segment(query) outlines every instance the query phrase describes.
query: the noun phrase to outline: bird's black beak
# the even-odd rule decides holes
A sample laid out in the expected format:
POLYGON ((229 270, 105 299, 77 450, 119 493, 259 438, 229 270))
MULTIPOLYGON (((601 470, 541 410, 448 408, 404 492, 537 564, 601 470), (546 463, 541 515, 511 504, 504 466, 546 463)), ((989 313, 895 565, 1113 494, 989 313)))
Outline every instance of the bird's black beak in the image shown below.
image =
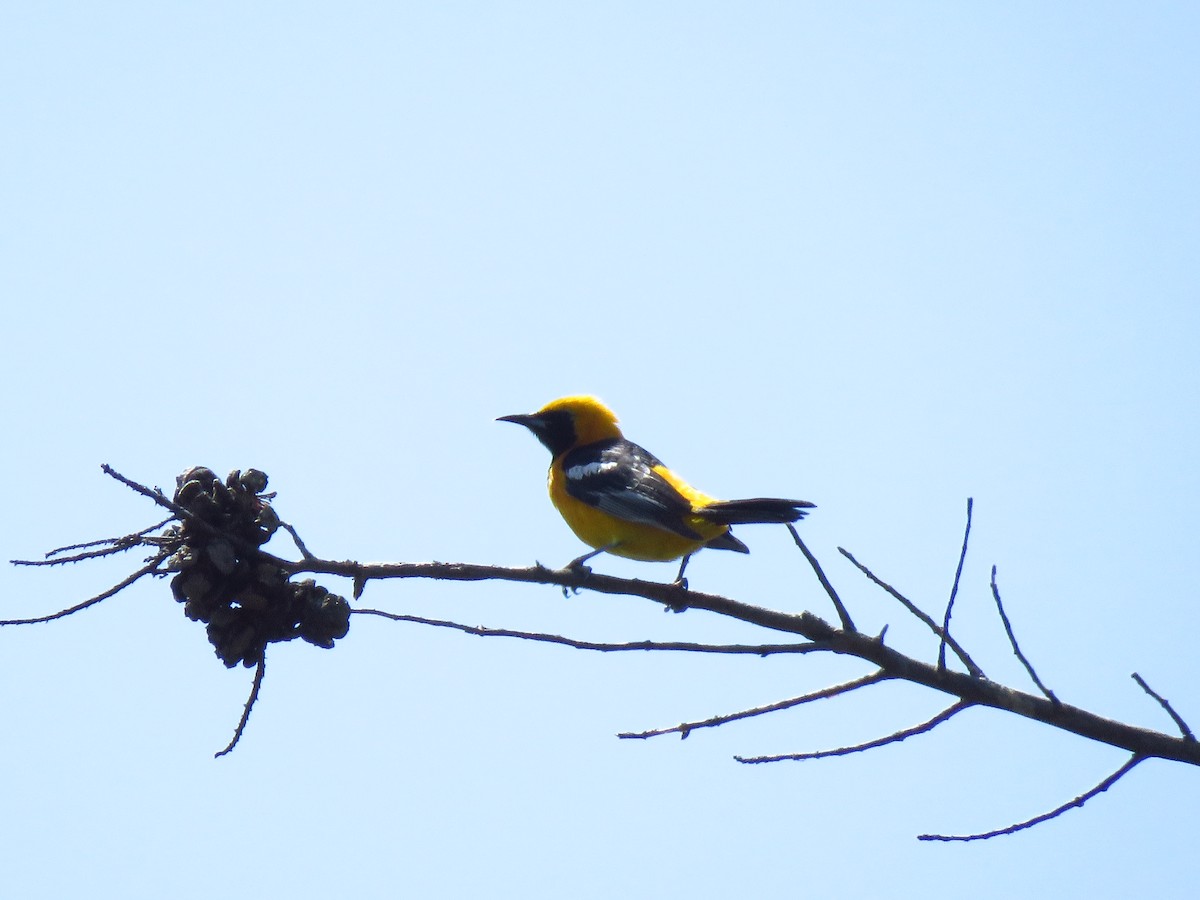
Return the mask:
POLYGON ((540 418, 534 414, 515 414, 498 417, 495 421, 509 422, 521 425, 531 430, 536 432, 541 422, 540 418))
POLYGON ((530 414, 518 414, 499 417, 497 421, 511 422, 525 427, 556 457, 574 446, 576 437, 573 419, 570 413, 561 409, 549 409, 530 414))
POLYGON ((499 417, 496 421, 510 422, 524 426, 555 456, 570 448, 574 441, 574 431, 569 415, 559 411, 554 411, 547 413, 518 414, 499 417))

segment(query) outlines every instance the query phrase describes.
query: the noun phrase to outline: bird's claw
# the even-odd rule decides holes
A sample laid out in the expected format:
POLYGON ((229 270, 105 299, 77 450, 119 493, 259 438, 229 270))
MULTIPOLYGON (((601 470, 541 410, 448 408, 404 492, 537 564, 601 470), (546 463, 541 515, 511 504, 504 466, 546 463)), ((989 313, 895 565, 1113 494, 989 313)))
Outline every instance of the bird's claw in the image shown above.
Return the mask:
MULTIPOLYGON (((677 613, 681 613, 685 611, 689 608, 685 600, 678 600, 680 601, 668 602, 664 608, 664 612, 669 611, 677 613)), ((683 577, 679 577, 670 585, 682 593, 686 593, 688 589, 688 583, 687 579, 683 577)))
MULTIPOLYGON (((592 575, 592 568, 579 559, 572 561, 565 566, 565 570, 578 577, 585 580, 592 575)), ((579 593, 580 587, 577 585, 564 585, 562 588, 564 598, 568 598, 572 595, 579 593)))

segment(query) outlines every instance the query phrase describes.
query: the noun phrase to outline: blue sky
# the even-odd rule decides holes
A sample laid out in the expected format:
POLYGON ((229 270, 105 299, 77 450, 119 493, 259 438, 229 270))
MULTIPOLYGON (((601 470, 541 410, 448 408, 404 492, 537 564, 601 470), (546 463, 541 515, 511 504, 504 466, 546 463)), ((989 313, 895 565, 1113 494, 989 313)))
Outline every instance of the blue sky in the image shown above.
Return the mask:
MULTIPOLYGON (((278 505, 316 553, 337 559, 563 563, 583 551, 544 497, 544 449, 495 416, 531 410, 564 393, 596 392, 618 411, 630 435, 715 496, 796 495, 819 504, 803 531, 862 625, 929 659, 937 648, 835 553, 841 545, 930 609, 941 607, 954 574, 967 496, 975 497, 975 527, 958 608, 959 636, 992 677, 1025 687, 989 602, 992 563, 1023 647, 1061 698, 1104 714, 1169 731, 1172 725, 1127 676, 1137 670, 1198 727, 1195 577, 1200 310, 1197 287, 1200 15, 1188 4, 265 4, 9 5, 0 15, 1 278, 7 346, 0 363, 9 481, 0 544, 5 559, 146 526, 156 511, 100 474, 100 463, 163 487, 188 465, 267 470, 278 505)), ((0 859, 12 896, 413 895, 540 896, 925 896, 938 881, 975 897, 1189 897, 1200 780, 1186 767, 1147 763, 1089 807, 1029 833, 977 846, 922 846, 918 832, 987 830, 1071 799, 1121 764, 1122 754, 994 713, 972 711, 925 738, 856 758, 742 768, 731 755, 811 750, 867 739, 930 716, 943 700, 900 685, 672 741, 622 743, 614 735, 776 701, 865 672, 851 661, 599 656, 357 618, 336 651, 280 646, 242 747, 214 762, 241 711, 250 673, 224 670, 161 583, 144 585, 67 621, 0 632, 1 761, 9 775, 0 859)), ((596 639, 753 640, 753 631, 699 612, 666 617, 649 603, 518 585, 371 584, 363 602, 384 609, 596 639)), ((785 531, 745 527, 752 555, 700 554, 688 569, 694 586, 765 605, 832 616, 785 531)), ((39 615, 91 596, 133 568, 125 561, 59 571, 3 570, 6 615, 39 615)), ((670 579, 674 568, 605 558, 603 572, 670 579)))

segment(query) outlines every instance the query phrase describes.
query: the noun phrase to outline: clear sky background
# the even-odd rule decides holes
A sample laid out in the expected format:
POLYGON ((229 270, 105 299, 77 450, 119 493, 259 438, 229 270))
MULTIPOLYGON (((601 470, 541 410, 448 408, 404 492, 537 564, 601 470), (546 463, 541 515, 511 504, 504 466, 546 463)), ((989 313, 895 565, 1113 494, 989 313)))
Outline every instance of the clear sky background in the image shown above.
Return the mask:
MULTIPOLYGON (((959 600, 958 634, 992 677, 1027 687, 994 613, 986 581, 993 562, 1021 644, 1063 700, 1167 732, 1173 725, 1128 677, 1137 670, 1200 728, 1196 547, 1200 201, 1200 14, 1194 4, 1042 3, 6 4, 0 15, 0 263, 5 351, 0 357, 6 491, 0 545, 5 560, 150 525, 158 510, 100 474, 100 463, 165 488, 189 465, 266 469, 281 513, 327 558, 562 564, 583 551, 544 497, 545 452, 526 432, 492 421, 566 393, 596 392, 618 410, 628 433, 713 495, 797 495, 820 505, 802 529, 862 626, 929 660, 937 646, 835 553, 842 545, 929 609, 941 609, 952 580, 969 495, 976 525, 959 600)), ((247 670, 226 671, 162 583, 147 583, 64 622, 0 631, 3 794, 0 855, 6 897, 500 896, 1194 897, 1200 772, 1149 762, 1083 810, 1016 836, 972 846, 918 844, 917 833, 984 831, 1038 814, 1084 791, 1122 763, 1123 753, 999 713, 974 710, 922 739, 851 758, 746 768, 731 756, 819 749, 871 738, 931 716, 946 700, 900 684, 678 739, 626 743, 613 736, 780 700, 869 671, 852 660, 607 656, 358 618, 334 652, 298 643, 273 649, 266 684, 242 746, 219 761, 251 682, 247 670)), ((457 585, 371 584, 362 603, 391 610, 596 639, 763 640, 749 628, 699 612, 668 616, 646 601, 502 584, 457 585)), ((739 528, 753 554, 700 554, 688 571, 694 587, 788 610, 833 614, 783 529, 739 528)), ((129 559, 64 570, 3 570, 4 616, 44 614, 98 593, 138 564, 129 559)), ((674 568, 603 558, 601 571, 669 580, 674 568)))

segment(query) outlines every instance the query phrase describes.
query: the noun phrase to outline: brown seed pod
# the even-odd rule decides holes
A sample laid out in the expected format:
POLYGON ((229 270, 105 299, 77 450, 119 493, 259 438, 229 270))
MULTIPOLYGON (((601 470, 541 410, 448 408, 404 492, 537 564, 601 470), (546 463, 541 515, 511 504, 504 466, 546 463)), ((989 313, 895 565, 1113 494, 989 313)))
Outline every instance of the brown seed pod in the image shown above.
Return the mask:
POLYGON ((197 496, 205 492, 205 487, 203 483, 196 479, 191 479, 178 487, 174 497, 174 502, 181 506, 188 508, 197 496))
POLYGON ((231 543, 224 539, 215 539, 204 549, 208 557, 217 571, 224 575, 232 574, 237 565, 238 557, 231 543))
POLYGON ((240 479, 241 486, 253 494, 260 494, 266 489, 268 482, 268 477, 265 472, 251 467, 241 474, 240 479))

